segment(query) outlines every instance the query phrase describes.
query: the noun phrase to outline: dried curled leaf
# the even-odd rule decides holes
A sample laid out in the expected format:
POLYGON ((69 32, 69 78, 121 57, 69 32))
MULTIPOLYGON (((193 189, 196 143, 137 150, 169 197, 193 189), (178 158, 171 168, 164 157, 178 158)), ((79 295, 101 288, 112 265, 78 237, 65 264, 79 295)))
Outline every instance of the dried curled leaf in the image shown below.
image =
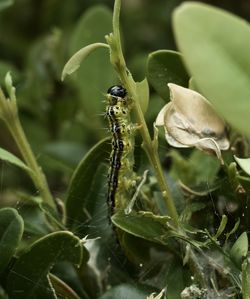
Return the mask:
POLYGON ((227 150, 229 147, 229 143, 226 132, 226 125, 223 119, 219 117, 209 102, 200 94, 194 91, 172 83, 168 84, 170 91, 170 102, 164 106, 157 116, 156 122, 156 126, 164 126, 166 139, 169 144, 175 147, 179 147, 183 148, 188 147, 195 147, 206 152, 213 153, 223 162, 221 156, 221 150, 227 150))

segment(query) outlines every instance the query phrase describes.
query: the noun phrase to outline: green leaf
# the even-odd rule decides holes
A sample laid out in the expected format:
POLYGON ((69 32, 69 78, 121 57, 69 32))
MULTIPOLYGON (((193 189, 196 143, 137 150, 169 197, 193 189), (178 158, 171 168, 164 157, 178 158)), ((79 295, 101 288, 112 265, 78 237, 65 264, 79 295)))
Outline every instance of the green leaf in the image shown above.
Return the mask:
POLYGON ((0 11, 4 9, 9 7, 10 6, 14 3, 14 0, 1 0, 0 3, 0 11))
POLYGON ((12 77, 10 73, 10 71, 8 71, 5 76, 5 86, 8 96, 10 100, 15 101, 16 99, 16 89, 13 85, 13 82, 12 77))
POLYGON ((147 212, 131 213, 127 215, 121 212, 112 215, 112 221, 116 226, 125 231, 135 236, 151 241, 162 244, 166 244, 166 238, 168 237, 170 229, 167 224, 171 219, 167 216, 157 216, 151 213, 152 212, 147 212))
POLYGON ((72 168, 76 166, 82 158, 82 154, 86 151, 84 146, 82 144, 74 142, 64 141, 55 141, 57 142, 52 142, 48 143, 44 146, 44 150, 43 152, 59 163, 61 162, 66 167, 72 168))
POLYGON ((226 227, 228 221, 228 217, 226 215, 222 215, 222 218, 218 229, 217 230, 217 231, 214 237, 215 239, 216 240, 224 231, 226 227))
POLYGON ((152 264, 156 264, 159 263, 159 257, 162 253, 162 251, 166 252, 166 248, 161 245, 152 242, 144 239, 142 238, 136 237, 132 234, 123 232, 121 235, 119 230, 119 240, 124 252, 125 252, 126 256, 129 260, 131 262, 136 265, 144 264, 143 265, 144 267, 148 267, 146 266, 152 267, 152 264), (156 253, 155 254, 153 258, 152 258, 151 254, 152 250, 156 253), (159 253, 159 256, 156 254, 159 253), (140 249, 143 248, 143 250, 140 249))
POLYGON ((248 239, 246 231, 245 233, 244 231, 236 241, 232 247, 230 251, 230 255, 231 257, 238 266, 241 267, 243 257, 246 257, 248 250, 248 239))
POLYGON ((136 82, 136 84, 137 92, 139 96, 139 100, 140 104, 143 114, 145 114, 147 110, 149 102, 149 88, 147 79, 145 78, 144 80, 140 82, 136 82))
MULTIPOLYGON (((87 272, 81 269, 88 267, 88 264, 84 264, 78 269, 73 265, 69 262, 65 261, 63 262, 57 263, 53 269, 53 275, 60 278, 61 279, 63 279, 63 283, 65 283, 71 287, 74 291, 76 291, 78 296, 82 299, 90 299, 91 297, 92 296, 88 296, 87 291, 89 284, 92 288, 93 286, 92 282, 90 282, 87 276, 86 283, 82 278, 82 272, 88 276, 89 275, 85 273, 87 272)), ((61 296, 57 296, 61 299, 66 298, 62 296, 61 296)), ((91 245, 91 250, 92 252, 93 248, 91 245)), ((96 293, 97 292, 97 288, 95 288, 96 293)), ((56 285, 55 288, 56 290, 56 285)))
POLYGON ((188 284, 190 277, 190 275, 181 262, 176 258, 170 261, 171 262, 167 273, 167 277, 166 279, 167 283, 166 287, 167 291, 167 298, 170 299, 181 299, 180 295, 183 290, 188 284))
POLYGON ((234 157, 235 159, 237 163, 238 163, 242 170, 244 170, 249 176, 250 174, 250 158, 244 158, 246 159, 236 157, 235 155, 234 157))
POLYGON ((249 58, 250 46, 250 39, 249 41, 250 29, 249 25, 245 20, 219 9, 204 4, 194 3, 183 3, 174 13, 173 22, 175 35, 178 47, 183 55, 184 61, 191 76, 193 76, 198 89, 202 94, 212 102, 219 113, 230 123, 244 133, 250 135, 248 120, 250 112, 250 87, 249 83, 250 71, 250 62, 249 58))
POLYGON ((250 258, 246 258, 248 259, 245 259, 242 265, 242 291, 243 299, 250 299, 250 266, 250 258))
POLYGON ((206 208, 207 205, 205 203, 201 202, 193 202, 191 203, 186 205, 182 212, 180 216, 181 222, 185 223, 189 223, 190 220, 192 216, 195 212, 200 211, 206 208))
POLYGON ((114 224, 119 228, 124 231, 135 236, 166 246, 173 246, 173 241, 169 238, 181 239, 189 243, 198 248, 203 244, 190 238, 181 232, 175 230, 171 225, 171 218, 167 216, 159 216, 147 211, 141 211, 137 213, 133 212, 129 214, 126 214, 122 212, 119 212, 113 215, 111 219, 114 224))
POLYGON ((146 297, 149 293, 149 291, 143 290, 140 288, 136 286, 128 284, 123 284, 112 288, 103 295, 100 299, 126 299, 130 298, 137 299, 145 299, 146 297))
POLYGON ((58 297, 70 299, 81 299, 70 286, 69 287, 66 283, 56 276, 52 274, 49 274, 49 277, 52 284, 58 297))
MULTIPOLYGON (((7 72, 10 72, 13 78, 14 84, 19 80, 20 80, 20 74, 16 68, 12 64, 5 62, 7 61, 0 60, 0 84, 1 86, 5 85, 5 76, 7 72)), ((1 9, 1 4, 0 6, 0 11, 1 9)))
MULTIPOLYGON (((102 93, 106 92, 109 87, 114 84, 114 73, 110 61, 109 52, 105 48, 95 52, 82 62, 80 67, 74 80, 81 96, 83 111, 88 119, 91 119, 93 125, 93 116, 96 120, 96 114, 103 110, 103 102, 102 104, 103 97, 102 93)), ((92 7, 84 13, 73 32, 72 37, 69 43, 70 47, 70 54, 72 55, 80 49, 90 45, 102 42, 105 42, 105 35, 112 31, 112 14, 110 10, 104 6, 100 5, 92 7)), ((91 45, 88 51, 83 50, 84 55, 95 46, 91 45)))
POLYGON ((62 74, 61 80, 63 81, 65 79, 66 75, 69 75, 75 72, 80 66, 83 60, 87 58, 89 54, 90 54, 96 50, 96 49, 104 47, 104 48, 108 48, 110 47, 106 44, 102 43, 93 43, 81 49, 72 56, 65 65, 63 69, 62 74))
POLYGON ((33 244, 26 253, 19 257, 7 279, 7 287, 10 298, 21 299, 29 299, 38 298, 45 299, 49 298, 53 299, 57 298, 52 287, 48 274, 54 264, 60 261, 69 261, 77 266, 81 265, 83 249, 80 239, 73 235, 72 233, 64 231, 65 232, 58 232, 52 233, 40 239, 33 244))
POLYGON ((220 168, 220 164, 218 160, 213 156, 209 156, 198 150, 194 150, 189 158, 190 168, 196 169, 194 171, 193 169, 195 185, 196 184, 198 184, 206 182, 206 185, 211 184, 213 183, 220 168))
POLYGON ((11 258, 15 253, 21 239, 23 232, 23 220, 16 210, 12 208, 2 208, 0 211, 0 272, 2 272, 5 268, 9 262, 11 258))
POLYGON ((0 159, 15 165, 21 168, 30 174, 31 173, 33 173, 33 171, 21 160, 11 153, 7 151, 2 148, 0 148, 0 159))
POLYGON ((167 85, 169 83, 174 83, 180 85, 184 87, 188 87, 189 76, 188 75, 183 64, 181 54, 177 52, 168 50, 159 50, 149 54, 147 65, 147 76, 149 83, 153 86, 156 91, 165 101, 169 101, 170 98, 169 89, 167 85))
POLYGON ((172 158, 172 162, 171 175, 172 177, 179 180, 186 185, 191 188, 200 189, 197 187, 202 186, 202 190, 206 193, 210 192, 208 185, 211 186, 215 182, 216 176, 220 168, 220 162, 212 156, 210 156, 198 150, 193 150, 192 153, 188 159, 182 156, 179 151, 173 150, 168 154, 172 158))
MULTIPOLYGON (((24 231, 27 236, 28 234, 30 238, 33 236, 40 237, 45 235, 51 232, 52 230, 51 226, 49 223, 45 213, 44 212, 40 207, 40 204, 36 203, 35 202, 35 201, 32 202, 33 198, 29 195, 23 194, 17 194, 20 199, 20 206, 18 206, 18 211, 21 216, 22 216, 24 223, 24 231)), ((36 199, 35 197, 34 200, 36 199)))
POLYGON ((109 157, 110 147, 110 139, 104 139, 95 145, 84 157, 74 172, 68 189, 66 203, 67 225, 71 230, 75 231, 78 235, 83 236, 89 233, 87 224, 93 216, 96 210, 100 218, 102 207, 106 205, 106 199, 101 195, 104 193, 103 186, 105 187, 104 164, 109 157), (100 204, 98 199, 101 198, 104 202, 100 204))
POLYGON ((240 223, 240 217, 235 223, 233 228, 227 233, 225 234, 226 238, 226 243, 228 239, 232 234, 236 234, 234 233, 238 230, 240 223))

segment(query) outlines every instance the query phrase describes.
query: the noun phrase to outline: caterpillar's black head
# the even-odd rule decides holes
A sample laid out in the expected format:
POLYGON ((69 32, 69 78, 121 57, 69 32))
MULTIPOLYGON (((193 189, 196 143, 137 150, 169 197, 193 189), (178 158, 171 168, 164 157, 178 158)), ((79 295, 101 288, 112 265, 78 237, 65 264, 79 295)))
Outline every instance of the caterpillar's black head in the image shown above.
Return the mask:
POLYGON ((126 89, 119 85, 115 85, 117 86, 113 86, 108 89, 107 93, 111 95, 112 96, 116 97, 125 98, 125 97, 127 93, 126 89))

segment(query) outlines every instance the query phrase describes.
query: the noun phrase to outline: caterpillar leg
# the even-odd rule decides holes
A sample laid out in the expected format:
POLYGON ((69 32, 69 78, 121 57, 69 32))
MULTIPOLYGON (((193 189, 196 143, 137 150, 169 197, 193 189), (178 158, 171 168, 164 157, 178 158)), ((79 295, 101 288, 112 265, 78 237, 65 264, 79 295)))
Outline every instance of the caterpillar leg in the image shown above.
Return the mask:
POLYGON ((140 183, 136 189, 136 190, 131 200, 128 205, 125 209, 125 211, 124 209, 125 214, 130 214, 132 210, 139 193, 142 187, 146 181, 147 179, 148 170, 145 170, 143 174, 143 175, 142 179, 140 183))
POLYGON ((138 130, 142 128, 142 125, 137 123, 132 123, 134 124, 130 124, 128 127, 131 134, 132 132, 132 134, 136 132, 138 130))

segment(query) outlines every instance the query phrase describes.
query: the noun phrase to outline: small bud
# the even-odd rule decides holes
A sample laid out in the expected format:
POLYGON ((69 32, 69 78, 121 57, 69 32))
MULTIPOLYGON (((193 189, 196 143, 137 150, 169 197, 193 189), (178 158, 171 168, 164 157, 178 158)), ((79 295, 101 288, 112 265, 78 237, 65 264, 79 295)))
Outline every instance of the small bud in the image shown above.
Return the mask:
POLYGON ((11 76, 10 72, 7 72, 6 76, 5 77, 5 84, 8 95, 11 100, 16 100, 16 90, 14 86, 13 85, 12 77, 11 76))

